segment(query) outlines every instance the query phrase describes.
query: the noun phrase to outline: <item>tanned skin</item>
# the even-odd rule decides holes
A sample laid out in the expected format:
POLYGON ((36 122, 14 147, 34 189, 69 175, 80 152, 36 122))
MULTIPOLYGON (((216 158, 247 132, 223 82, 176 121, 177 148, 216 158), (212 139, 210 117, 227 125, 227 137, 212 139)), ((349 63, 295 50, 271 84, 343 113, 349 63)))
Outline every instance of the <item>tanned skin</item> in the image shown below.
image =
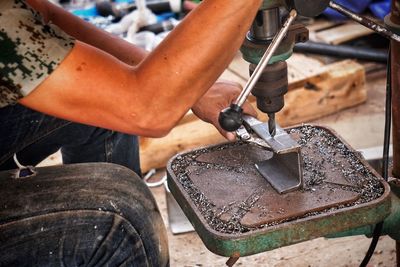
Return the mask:
MULTIPOLYGON (((77 39, 75 46, 54 72, 27 96, 20 100, 21 104, 44 113, 72 121, 142 136, 159 137, 167 134, 192 106, 195 114, 204 120, 212 123, 229 139, 233 138, 232 134, 225 133, 219 126, 217 120, 220 109, 228 106, 241 91, 236 84, 226 82, 213 84, 231 61, 242 42, 260 5, 263 0, 205 0, 184 19, 153 52, 149 54, 121 39, 99 29, 46 1, 36 0, 27 0, 28 4, 41 13, 45 20, 50 21, 77 39)), ((255 116, 255 112, 247 103, 244 108, 246 112, 255 116)))

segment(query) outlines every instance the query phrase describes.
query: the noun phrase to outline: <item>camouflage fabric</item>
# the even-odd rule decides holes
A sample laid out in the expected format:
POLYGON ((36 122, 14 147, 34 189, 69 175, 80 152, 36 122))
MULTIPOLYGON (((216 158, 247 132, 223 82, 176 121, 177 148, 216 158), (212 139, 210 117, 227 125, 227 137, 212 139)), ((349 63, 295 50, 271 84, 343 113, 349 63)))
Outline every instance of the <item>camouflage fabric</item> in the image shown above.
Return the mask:
POLYGON ((52 23, 44 23, 40 15, 32 9, 23 0, 0 0, 0 108, 11 104, 15 104, 19 98, 27 95, 39 85, 45 78, 49 76, 71 50, 74 44, 74 40, 52 23))

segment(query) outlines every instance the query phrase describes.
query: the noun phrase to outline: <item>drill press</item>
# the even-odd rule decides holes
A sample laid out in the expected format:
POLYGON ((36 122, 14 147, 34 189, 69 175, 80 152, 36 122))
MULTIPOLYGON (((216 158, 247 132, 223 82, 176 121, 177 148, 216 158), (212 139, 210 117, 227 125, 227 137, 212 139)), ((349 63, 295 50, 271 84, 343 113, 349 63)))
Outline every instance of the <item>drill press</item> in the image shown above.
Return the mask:
POLYGON ((235 102, 228 108, 222 111, 220 115, 220 123, 223 128, 228 131, 235 131, 241 126, 243 122, 241 107, 251 91, 257 99, 257 106, 262 112, 267 113, 269 118, 268 129, 271 136, 274 136, 276 132, 275 113, 281 110, 284 105, 284 95, 288 90, 287 67, 286 60, 291 56, 295 43, 300 42, 304 42, 308 40, 308 30, 301 24, 292 24, 297 15, 313 17, 321 13, 329 4, 329 0, 320 1, 300 0, 277 0, 273 1, 264 1, 247 35, 241 50, 244 59, 250 63, 250 72, 251 76, 242 93, 235 102), (281 29, 283 19, 287 18, 286 22, 281 29))
POLYGON ((241 50, 244 59, 250 63, 250 78, 238 99, 228 108, 222 111, 219 118, 220 125, 227 131, 237 131, 238 137, 245 141, 253 141, 244 128, 249 128, 264 142, 256 141, 257 144, 264 143, 264 147, 275 152, 272 159, 257 163, 256 167, 264 178, 280 193, 286 193, 294 190, 303 187, 300 147, 294 139, 277 125, 275 119, 275 113, 280 111, 284 105, 284 95, 288 90, 288 73, 286 60, 291 56, 295 43, 308 41, 308 30, 302 25, 294 22, 298 14, 308 16, 315 16, 322 12, 328 5, 330 1, 321 1, 314 3, 316 1, 281 1, 265 1, 258 12, 242 46, 241 50), (256 97, 258 109, 268 115, 268 125, 247 116, 243 116, 241 107, 251 92, 256 97))
MULTIPOLYGON (((288 129, 301 144, 304 157, 305 188, 283 195, 277 194, 254 169, 254 162, 264 161, 268 156, 263 146, 270 146, 269 155, 288 147, 289 139, 283 140, 278 126, 274 137, 266 123, 259 124, 256 119, 241 114, 241 106, 254 86, 262 83, 263 63, 267 62, 270 66, 289 57, 291 53, 291 49, 285 54, 282 49, 284 42, 279 45, 284 37, 289 35, 285 30, 286 23, 272 40, 264 56, 265 45, 250 49, 243 45, 242 51, 246 60, 253 64, 260 62, 255 69, 242 94, 230 108, 223 110, 219 120, 226 130, 241 132, 243 137, 253 139, 243 131, 241 124, 246 124, 260 136, 267 137, 255 141, 256 146, 238 142, 203 148, 175 156, 169 163, 167 169, 169 188, 207 247, 216 254, 231 257, 227 263, 231 267, 239 257, 258 253, 322 236, 343 236, 364 234, 371 236, 375 228, 373 224, 385 220, 382 232, 400 241, 398 226, 400 218, 398 181, 391 181, 390 186, 367 164, 363 158, 331 130, 321 127, 309 125, 288 129), (295 136, 300 133, 299 139, 295 136), (269 48, 275 46, 276 50, 269 48)), ((392 28, 385 28, 330 1, 265 1, 260 11, 279 7, 279 16, 285 17, 286 10, 298 10, 294 15, 313 16, 324 9, 327 5, 380 34, 392 40, 395 46, 400 40, 398 23, 398 0, 392 2, 394 11, 385 21, 392 28)), ((272 11, 258 17, 259 26, 271 16, 272 11)), ((252 46, 251 37, 257 28, 253 28, 246 39, 252 46)), ((394 49, 393 61, 398 65, 397 50, 394 49)), ((257 100, 268 97, 258 97, 256 93, 257 100)))
POLYGON ((286 193, 302 187, 302 175, 300 146, 284 131, 275 123, 275 113, 280 111, 284 105, 284 95, 288 90, 287 65, 285 61, 291 56, 295 43, 308 41, 308 32, 303 25, 293 23, 298 14, 305 17, 314 17, 318 15, 329 6, 334 9, 363 25, 390 39, 398 41, 400 37, 388 29, 354 13, 330 0, 321 0, 317 1, 307 0, 281 0, 269 1, 265 0, 256 16, 243 44, 241 50, 244 59, 250 63, 250 78, 241 94, 231 106, 220 112, 219 121, 222 128, 228 131, 237 131, 238 137, 244 141, 250 141, 259 145, 263 143, 264 147, 274 152, 273 160, 269 160, 256 164, 257 169, 279 193, 286 193), (243 116, 241 107, 251 92, 256 97, 258 109, 268 115, 268 126, 252 117, 249 122, 248 116, 243 116), (244 128, 249 128, 250 132, 255 132, 261 141, 250 138, 250 134, 246 132, 244 128), (286 17, 285 22, 281 28, 282 22, 286 17), (278 164, 282 167, 277 169, 278 164))
MULTIPOLYGON (((281 42, 265 68, 261 72, 260 77, 252 90, 252 94, 257 98, 257 106, 259 110, 267 114, 269 119, 268 125, 270 135, 275 136, 276 132, 275 113, 280 111, 284 105, 284 95, 288 90, 288 86, 287 63, 284 61, 291 55, 295 42, 305 42, 308 38, 308 30, 303 26, 299 24, 290 26, 285 37, 281 42)), ((282 18, 288 15, 287 11, 277 6, 273 6, 267 9, 260 10, 256 17, 241 49, 244 59, 250 63, 250 75, 252 75, 261 59, 260 56, 271 43, 273 39, 278 33, 282 24, 282 18)))

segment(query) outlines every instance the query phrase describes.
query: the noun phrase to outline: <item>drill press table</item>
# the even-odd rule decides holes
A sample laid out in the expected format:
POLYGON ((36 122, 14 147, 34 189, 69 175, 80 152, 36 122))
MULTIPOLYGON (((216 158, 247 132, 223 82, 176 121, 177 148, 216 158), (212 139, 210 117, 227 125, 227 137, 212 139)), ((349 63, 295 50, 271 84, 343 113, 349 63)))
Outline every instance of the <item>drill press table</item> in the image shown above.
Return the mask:
POLYGON ((271 152, 256 146, 238 142, 208 147, 175 156, 167 166, 169 188, 201 238, 210 251, 223 256, 246 256, 360 226, 375 223, 384 219, 390 211, 389 187, 375 171, 353 150, 332 131, 326 128, 313 126, 302 126, 288 130, 291 134, 302 146, 304 186, 302 190, 281 195, 277 193, 257 171, 254 163, 271 158, 271 152))

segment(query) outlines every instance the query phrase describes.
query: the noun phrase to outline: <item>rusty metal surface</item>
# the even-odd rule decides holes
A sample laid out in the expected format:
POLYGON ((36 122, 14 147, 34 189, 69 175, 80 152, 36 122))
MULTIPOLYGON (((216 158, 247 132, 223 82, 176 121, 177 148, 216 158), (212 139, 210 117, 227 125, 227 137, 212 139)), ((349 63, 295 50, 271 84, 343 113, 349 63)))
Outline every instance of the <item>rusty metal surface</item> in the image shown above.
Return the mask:
POLYGON ((332 132, 324 128, 311 126, 296 127, 290 131, 303 147, 305 190, 280 195, 262 178, 255 168, 254 163, 271 157, 272 153, 254 145, 244 144, 240 142, 220 145, 196 150, 176 156, 167 166, 170 189, 207 247, 212 251, 220 255, 230 256, 238 252, 243 256, 302 241, 358 226, 374 223, 386 217, 390 213, 389 189, 386 183, 361 159, 359 154, 350 148, 332 132), (297 227, 303 228, 303 232, 296 232, 297 227))
POLYGON ((398 178, 400 178, 400 43, 392 41, 391 47, 392 55, 392 103, 393 121, 392 119, 393 125, 393 175, 398 178))
POLYGON ((308 213, 322 211, 335 206, 344 205, 355 201, 359 199, 359 194, 338 188, 333 191, 328 188, 321 188, 318 193, 312 192, 292 192, 285 195, 277 200, 275 195, 271 194, 263 194, 261 198, 257 201, 257 205, 251 208, 241 220, 241 224, 248 227, 257 227, 275 222, 285 221, 291 218, 295 218, 300 217, 308 213))
MULTIPOLYGON (((393 174, 396 178, 400 178, 400 42, 391 41, 391 60, 392 68, 391 72, 392 84, 392 105, 393 139, 393 174)), ((396 1, 392 0, 392 11, 390 16, 390 20, 394 23, 399 24, 396 26, 400 27, 400 1, 396 1)))
MULTIPOLYGON (((392 103, 392 121, 393 127, 392 131, 393 145, 393 164, 392 175, 399 180, 400 176, 400 127, 400 75, 400 43, 395 41, 391 41, 391 75, 392 103)), ((398 33, 400 26, 400 0, 391 0, 391 11, 390 15, 385 18, 385 23, 389 26, 394 28, 398 33)), ((396 252, 397 266, 400 266, 400 243, 396 237, 396 252)), ((398 196, 398 192, 396 192, 398 196)))
MULTIPOLYGON (((361 188, 347 179, 341 172, 344 168, 350 169, 349 162, 343 157, 337 156, 336 163, 340 168, 335 167, 326 156, 321 155, 320 147, 315 146, 303 147, 302 154, 309 160, 323 157, 323 160, 316 160, 310 168, 305 168, 305 180, 308 184, 304 190, 298 190, 281 196, 262 176, 254 166, 260 162, 268 162, 272 160, 273 153, 257 146, 244 143, 235 145, 225 149, 207 152, 199 156, 196 161, 206 163, 206 166, 188 166, 189 176, 195 187, 199 188, 210 202, 215 204, 214 211, 223 222, 228 223, 245 211, 244 215, 240 219, 240 224, 245 227, 259 227, 266 224, 295 218, 311 212, 317 212, 331 207, 345 204, 356 201, 360 196, 361 188), (313 177, 310 171, 317 173, 321 177, 313 177), (256 204, 251 205, 251 200, 257 198, 256 204)), ((269 175, 281 176, 278 169, 270 170, 269 175)), ((274 162, 279 167, 283 167, 282 172, 286 173, 285 168, 274 162)))

